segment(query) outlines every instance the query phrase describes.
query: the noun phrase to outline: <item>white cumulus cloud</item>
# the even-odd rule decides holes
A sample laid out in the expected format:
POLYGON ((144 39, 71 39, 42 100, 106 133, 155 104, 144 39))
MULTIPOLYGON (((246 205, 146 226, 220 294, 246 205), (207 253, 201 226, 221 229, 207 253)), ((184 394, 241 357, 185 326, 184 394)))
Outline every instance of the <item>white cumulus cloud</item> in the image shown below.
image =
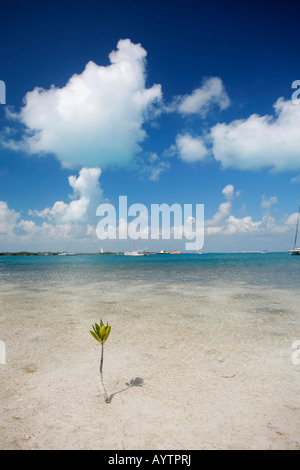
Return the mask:
POLYGON ((0 235, 3 234, 7 235, 11 234, 17 222, 20 217, 20 213, 17 212, 13 209, 9 209, 7 202, 3 201, 0 201, 0 235))
POLYGON ((103 194, 99 182, 99 178, 101 174, 101 168, 82 168, 79 173, 78 177, 73 175, 69 177, 69 183, 73 190, 70 203, 66 203, 63 201, 56 201, 53 206, 39 211, 29 211, 29 215, 32 215, 54 221, 57 223, 64 224, 75 222, 86 222, 90 216, 96 214, 96 207, 102 202, 103 194))
POLYGON ((268 115, 262 116, 255 114, 246 119, 236 120, 228 124, 218 124, 211 129, 210 134, 214 158, 221 163, 224 168, 234 168, 244 170, 254 170, 264 168, 268 168, 280 171, 300 170, 300 106, 280 98, 274 103, 275 116, 268 115))
POLYGON ((286 215, 278 221, 270 215, 270 209, 272 205, 277 204, 278 200, 276 196, 268 197, 262 196, 261 206, 264 211, 262 217, 258 220, 254 220, 252 216, 247 216, 240 218, 232 214, 232 204, 235 198, 240 195, 240 191, 235 191, 233 185, 229 184, 222 191, 226 201, 221 203, 217 211, 212 218, 205 221, 205 232, 207 236, 215 236, 219 237, 239 235, 238 236, 252 235, 267 236, 274 234, 282 234, 289 233, 295 228, 298 214, 294 213, 290 215, 286 215))
POLYGON ((117 49, 109 54, 110 66, 100 66, 91 61, 86 66, 82 73, 73 75, 64 87, 60 88, 53 86, 49 89, 36 88, 25 95, 24 104, 19 113, 8 112, 8 117, 18 120, 25 126, 25 131, 21 140, 17 141, 12 138, 11 130, 7 128, 7 136, 2 139, 2 144, 15 150, 20 149, 31 154, 55 154, 65 167, 85 166, 89 167, 98 166, 102 168, 126 165, 141 148, 140 145, 147 135, 143 127, 145 123, 153 114, 162 98, 161 85, 154 85, 150 88, 146 88, 146 50, 139 44, 134 44, 128 39, 118 41, 117 49))

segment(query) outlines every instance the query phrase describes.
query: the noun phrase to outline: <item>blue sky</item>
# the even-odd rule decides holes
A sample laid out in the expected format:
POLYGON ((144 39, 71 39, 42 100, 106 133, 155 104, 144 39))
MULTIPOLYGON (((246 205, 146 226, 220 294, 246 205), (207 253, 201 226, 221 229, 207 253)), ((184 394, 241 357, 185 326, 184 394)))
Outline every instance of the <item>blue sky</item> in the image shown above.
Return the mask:
MULTIPOLYGON (((69 250, 96 251, 100 248, 118 250, 130 248, 130 241, 99 241, 95 234, 97 220, 95 209, 101 202, 108 201, 117 206, 119 195, 127 195, 129 204, 141 203, 149 207, 153 203, 205 204, 205 251, 221 251, 267 249, 282 251, 291 248, 295 229, 297 206, 300 196, 300 106, 292 101, 292 83, 300 78, 298 55, 300 7, 293 2, 172 2, 98 2, 89 0, 84 3, 63 1, 45 5, 41 2, 9 2, 1 8, 0 48, 1 54, 0 80, 6 83, 6 106, 0 104, 0 251, 31 250, 69 250)), ((139 248, 184 248, 182 241, 147 242, 139 241, 139 248)))

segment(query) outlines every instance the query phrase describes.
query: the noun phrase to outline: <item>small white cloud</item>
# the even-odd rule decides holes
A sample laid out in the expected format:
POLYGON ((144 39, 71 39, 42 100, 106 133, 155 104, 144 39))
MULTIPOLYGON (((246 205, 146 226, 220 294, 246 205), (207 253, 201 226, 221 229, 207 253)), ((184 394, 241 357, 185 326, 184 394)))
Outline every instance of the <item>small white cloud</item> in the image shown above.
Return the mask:
POLYGON ((277 204, 278 202, 278 200, 276 196, 270 197, 271 198, 266 198, 265 195, 262 196, 261 207, 267 211, 269 211, 272 205, 277 204))
POLYGON ((158 181, 162 173, 168 170, 170 166, 169 162, 165 162, 161 161, 156 165, 148 168, 149 180, 152 181, 158 181))
POLYGON ((208 156, 208 151, 201 137, 193 137, 187 133, 183 135, 178 135, 176 139, 176 144, 178 152, 179 157, 184 161, 188 163, 192 163, 205 160, 208 156))
POLYGON ((158 154, 154 152, 152 153, 145 153, 142 157, 136 158, 137 170, 142 177, 151 181, 159 181, 161 174, 168 170, 170 167, 170 163, 161 159, 158 154))
POLYGON ((177 155, 177 149, 176 145, 172 144, 170 147, 163 152, 163 157, 166 158, 171 158, 177 155))
POLYGON ((226 199, 230 200, 231 199, 234 197, 234 186, 230 184, 228 185, 227 186, 223 188, 222 193, 225 195, 226 199))
POLYGON ((212 107, 217 106, 222 110, 228 108, 230 104, 230 100, 227 94, 223 83, 221 79, 217 77, 211 77, 203 80, 202 86, 196 89, 189 95, 180 96, 175 98, 174 102, 166 109, 170 111, 176 111, 183 115, 196 114, 204 118, 212 107))
POLYGON ((298 174, 298 175, 294 177, 291 179, 291 183, 300 183, 300 174, 298 174))

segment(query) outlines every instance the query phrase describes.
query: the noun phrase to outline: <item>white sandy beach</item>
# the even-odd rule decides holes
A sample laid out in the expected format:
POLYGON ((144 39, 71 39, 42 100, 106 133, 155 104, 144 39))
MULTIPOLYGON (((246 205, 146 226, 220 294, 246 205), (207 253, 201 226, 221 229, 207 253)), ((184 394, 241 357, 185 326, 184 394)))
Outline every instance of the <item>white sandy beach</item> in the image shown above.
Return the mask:
POLYGON ((15 296, 8 286, 1 291, 2 305, 0 317, 1 338, 7 343, 7 365, 0 365, 1 395, 0 449, 179 449, 300 449, 300 399, 299 392, 300 366, 293 365, 291 343, 300 335, 296 295, 275 289, 269 295, 262 289, 249 289, 244 285, 206 292, 205 288, 181 290, 170 285, 161 289, 156 286, 143 285, 143 296, 139 286, 113 292, 103 284, 100 304, 97 286, 91 284, 79 290, 74 286, 67 291, 63 287, 54 294, 51 288, 27 290, 26 286, 15 296), (98 376, 100 347, 89 333, 90 326, 101 317, 112 325, 111 334, 105 346, 104 363, 104 380, 112 402, 105 404, 101 395, 98 376), (289 304, 288 312, 283 306, 289 304))

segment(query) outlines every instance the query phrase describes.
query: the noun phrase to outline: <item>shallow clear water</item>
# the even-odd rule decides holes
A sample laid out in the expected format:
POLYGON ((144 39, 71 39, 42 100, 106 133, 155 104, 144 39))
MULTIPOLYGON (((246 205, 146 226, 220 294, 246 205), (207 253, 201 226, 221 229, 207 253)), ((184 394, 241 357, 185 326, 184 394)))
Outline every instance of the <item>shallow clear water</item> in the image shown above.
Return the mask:
POLYGON ((290 256, 286 253, 272 253, 267 255, 257 254, 233 254, 173 255, 156 255, 140 257, 127 257, 118 255, 100 256, 87 255, 83 256, 22 256, 0 257, 0 281, 6 283, 18 283, 23 286, 39 283, 61 284, 76 283, 80 285, 97 282, 143 283, 164 284, 186 284, 211 286, 233 284, 273 287, 286 289, 298 287, 300 278, 300 257, 290 256))
POLYGON ((224 326, 224 335, 238 324, 251 327, 251 336, 255 334, 254 323, 273 322, 273 328, 300 336, 299 291, 300 267, 300 257, 292 257, 285 253, 253 254, 155 255, 140 257, 129 257, 118 255, 90 256, 22 256, 0 257, 0 334, 7 320, 13 321, 17 311, 25 323, 27 314, 38 320, 41 316, 54 319, 62 325, 68 323, 70 315, 77 316, 78 321, 85 321, 87 315, 100 311, 104 317, 136 317, 143 319, 175 318, 193 324, 193 328, 204 328, 213 321, 224 326))

